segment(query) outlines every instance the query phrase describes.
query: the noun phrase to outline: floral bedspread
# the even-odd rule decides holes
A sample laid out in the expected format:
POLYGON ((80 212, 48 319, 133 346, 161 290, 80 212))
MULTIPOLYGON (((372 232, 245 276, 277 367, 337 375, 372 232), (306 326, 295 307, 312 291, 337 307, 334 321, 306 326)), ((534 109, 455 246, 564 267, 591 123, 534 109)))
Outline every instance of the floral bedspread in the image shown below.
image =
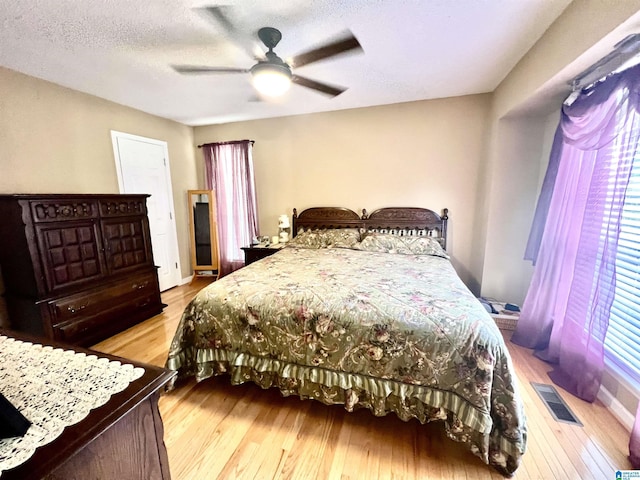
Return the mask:
POLYGON ((202 290, 186 308, 170 348, 167 367, 179 371, 179 378, 195 376, 198 381, 220 373, 229 373, 234 384, 251 380, 265 387, 276 386, 286 395, 314 398, 328 404, 343 404, 347 410, 365 406, 378 416, 393 412, 403 419, 443 420, 449 437, 467 444, 472 452, 508 476, 517 469, 526 444, 525 416, 509 354, 495 323, 458 277, 448 259, 434 256, 378 253, 339 248, 307 249, 290 247, 223 278, 202 290))

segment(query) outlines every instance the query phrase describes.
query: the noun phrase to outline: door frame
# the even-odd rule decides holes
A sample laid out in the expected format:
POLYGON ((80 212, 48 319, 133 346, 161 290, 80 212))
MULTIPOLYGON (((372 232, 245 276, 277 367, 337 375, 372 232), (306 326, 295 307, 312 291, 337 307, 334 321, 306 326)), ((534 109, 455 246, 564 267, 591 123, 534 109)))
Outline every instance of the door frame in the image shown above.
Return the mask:
POLYGON ((168 198, 168 205, 170 210, 171 222, 172 226, 170 234, 170 240, 173 244, 172 246, 176 254, 175 260, 177 265, 177 286, 184 284, 182 276, 180 257, 180 252, 177 235, 177 229, 173 193, 171 181, 170 162, 168 150, 168 145, 166 141, 159 140, 113 130, 111 130, 111 136, 117 175, 119 192, 124 194, 124 178, 121 166, 121 161, 118 146, 118 139, 126 139, 150 143, 162 147, 165 160, 164 164, 167 182, 165 187, 168 198))

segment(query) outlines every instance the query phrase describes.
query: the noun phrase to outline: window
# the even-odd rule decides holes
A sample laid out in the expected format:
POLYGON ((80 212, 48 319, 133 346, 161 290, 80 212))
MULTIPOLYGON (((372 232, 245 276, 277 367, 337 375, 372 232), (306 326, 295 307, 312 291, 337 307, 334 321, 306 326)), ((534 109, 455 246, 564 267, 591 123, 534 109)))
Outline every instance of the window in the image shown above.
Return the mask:
MULTIPOLYGON (((605 357, 608 364, 640 390, 640 145, 627 145, 626 148, 617 150, 619 155, 632 155, 633 164, 624 202, 616 263, 616 289, 609 320, 609 326, 605 340, 605 357)), ((634 118, 630 118, 628 126, 631 133, 637 135, 640 130, 640 114, 635 112, 634 118)))

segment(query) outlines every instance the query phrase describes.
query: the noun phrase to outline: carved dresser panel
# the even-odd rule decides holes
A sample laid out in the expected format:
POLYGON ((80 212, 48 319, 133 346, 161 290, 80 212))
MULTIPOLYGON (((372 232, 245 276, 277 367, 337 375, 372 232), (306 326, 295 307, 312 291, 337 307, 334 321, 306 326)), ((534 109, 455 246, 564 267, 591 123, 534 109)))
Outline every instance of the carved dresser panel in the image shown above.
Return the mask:
POLYGON ((146 206, 146 195, 0 195, 0 269, 3 275, 11 325, 15 329, 83 346, 91 345, 161 311, 162 306, 152 252, 146 206))

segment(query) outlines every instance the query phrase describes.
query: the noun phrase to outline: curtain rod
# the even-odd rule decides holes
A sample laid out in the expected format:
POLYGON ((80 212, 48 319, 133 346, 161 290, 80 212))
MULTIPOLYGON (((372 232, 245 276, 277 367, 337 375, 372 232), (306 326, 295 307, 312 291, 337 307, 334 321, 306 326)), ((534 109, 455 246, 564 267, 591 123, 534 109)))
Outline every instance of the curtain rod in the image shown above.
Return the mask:
POLYGON ((635 33, 629 35, 615 45, 612 51, 572 79, 569 84, 574 92, 589 86, 615 72, 626 64, 630 60, 634 57, 640 54, 640 33, 635 33))
POLYGON ((201 148, 206 146, 215 145, 240 144, 238 143, 250 142, 252 146, 256 142, 253 140, 238 140, 236 141, 216 142, 208 143, 200 145, 197 145, 197 148, 201 148))

